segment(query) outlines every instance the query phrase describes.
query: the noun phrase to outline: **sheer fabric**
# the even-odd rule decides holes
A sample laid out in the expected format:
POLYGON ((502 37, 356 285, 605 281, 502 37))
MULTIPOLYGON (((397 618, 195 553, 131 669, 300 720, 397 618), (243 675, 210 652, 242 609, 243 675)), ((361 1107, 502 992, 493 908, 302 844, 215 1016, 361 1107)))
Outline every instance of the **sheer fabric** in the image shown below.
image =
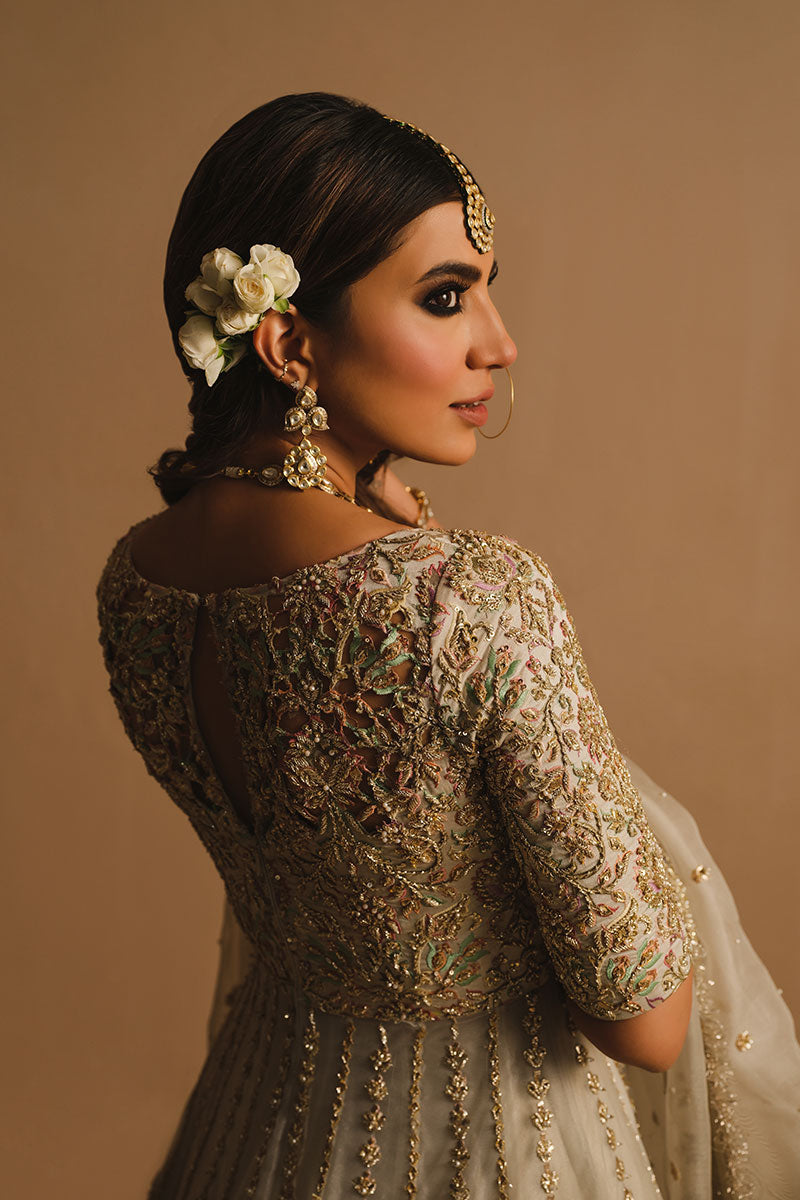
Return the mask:
POLYGON ((148 583, 135 570, 128 545, 136 526, 115 546, 98 587, 101 638, 116 703, 133 745, 199 834, 223 878, 229 905, 210 1051, 151 1196, 196 1198, 372 1195, 473 1198, 518 1195, 622 1197, 791 1196, 798 1179, 800 1057, 788 1012, 741 932, 730 897, 687 815, 619 753, 591 683, 569 613, 544 562, 509 539, 472 531, 397 531, 335 559, 253 587, 204 596, 148 583), (574 1033, 565 1014, 564 994, 595 1016, 622 1021, 659 1003, 685 978, 694 959, 697 1001, 686 1049, 667 1079, 617 1067, 574 1033), (225 790, 200 731, 191 684, 192 652, 200 611, 211 624, 243 761, 247 811, 225 790))

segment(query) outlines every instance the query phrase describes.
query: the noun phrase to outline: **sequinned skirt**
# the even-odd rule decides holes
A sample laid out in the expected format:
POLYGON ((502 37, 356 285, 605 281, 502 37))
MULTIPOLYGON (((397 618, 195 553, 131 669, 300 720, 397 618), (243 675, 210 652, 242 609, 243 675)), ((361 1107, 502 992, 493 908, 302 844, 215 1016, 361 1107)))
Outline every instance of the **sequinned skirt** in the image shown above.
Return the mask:
POLYGON ((789 1012, 742 930, 727 887, 687 812, 629 761, 649 822, 687 886, 702 946, 696 965, 695 1001, 686 1043, 676 1066, 662 1075, 618 1066, 571 1029, 558 985, 455 1021, 381 1022, 319 1012, 305 997, 280 994, 265 967, 255 964, 241 983, 192 1092, 163 1166, 152 1184, 148 1200, 340 1200, 371 1195, 386 1200, 534 1200, 538 1196, 567 1200, 789 1200, 800 1195, 800 1054, 789 1012))

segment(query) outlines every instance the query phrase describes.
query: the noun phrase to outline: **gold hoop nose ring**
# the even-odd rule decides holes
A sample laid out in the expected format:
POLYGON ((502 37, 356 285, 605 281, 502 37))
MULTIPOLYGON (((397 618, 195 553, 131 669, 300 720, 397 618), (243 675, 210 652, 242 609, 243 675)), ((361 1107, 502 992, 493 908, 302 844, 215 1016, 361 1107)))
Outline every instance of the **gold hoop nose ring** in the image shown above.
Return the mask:
POLYGON ((479 434, 488 440, 493 440, 499 437, 507 428, 512 416, 514 401, 514 384, 509 368, 505 367, 504 369, 508 375, 510 386, 510 400, 508 416, 505 423, 498 433, 491 435, 485 434, 482 429, 478 429, 479 434))

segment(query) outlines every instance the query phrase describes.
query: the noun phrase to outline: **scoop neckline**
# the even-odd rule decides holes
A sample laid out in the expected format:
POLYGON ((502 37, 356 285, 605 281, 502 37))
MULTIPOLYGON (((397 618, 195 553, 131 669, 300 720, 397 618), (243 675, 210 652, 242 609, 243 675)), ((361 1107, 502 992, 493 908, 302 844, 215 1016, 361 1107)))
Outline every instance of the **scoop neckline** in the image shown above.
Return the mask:
POLYGON ((252 585, 235 586, 211 592, 199 592, 170 585, 160 584, 146 578, 134 564, 131 549, 131 540, 134 533, 154 517, 150 516, 135 523, 122 538, 121 556, 126 569, 142 589, 151 593, 165 595, 177 595, 205 601, 236 594, 257 594, 272 591, 279 591, 293 580, 309 572, 328 567, 360 554, 373 546, 398 537, 411 538, 423 535, 444 534, 451 536, 459 530, 437 528, 431 529, 403 528, 369 539, 350 549, 332 557, 300 567, 285 575, 274 575, 264 582, 252 585))

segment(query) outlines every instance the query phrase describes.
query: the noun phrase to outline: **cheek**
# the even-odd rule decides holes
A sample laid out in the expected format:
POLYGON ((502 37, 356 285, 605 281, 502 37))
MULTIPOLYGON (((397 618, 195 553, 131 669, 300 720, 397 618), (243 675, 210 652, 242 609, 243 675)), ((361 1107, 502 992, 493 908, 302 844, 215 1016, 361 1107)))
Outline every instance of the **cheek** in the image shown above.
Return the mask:
POLYGON ((382 385, 396 391, 411 387, 416 391, 437 389, 448 381, 459 366, 463 367, 463 354, 443 327, 447 319, 421 319, 416 315, 402 321, 396 320, 379 332, 373 342, 372 362, 374 371, 380 374, 382 385))

